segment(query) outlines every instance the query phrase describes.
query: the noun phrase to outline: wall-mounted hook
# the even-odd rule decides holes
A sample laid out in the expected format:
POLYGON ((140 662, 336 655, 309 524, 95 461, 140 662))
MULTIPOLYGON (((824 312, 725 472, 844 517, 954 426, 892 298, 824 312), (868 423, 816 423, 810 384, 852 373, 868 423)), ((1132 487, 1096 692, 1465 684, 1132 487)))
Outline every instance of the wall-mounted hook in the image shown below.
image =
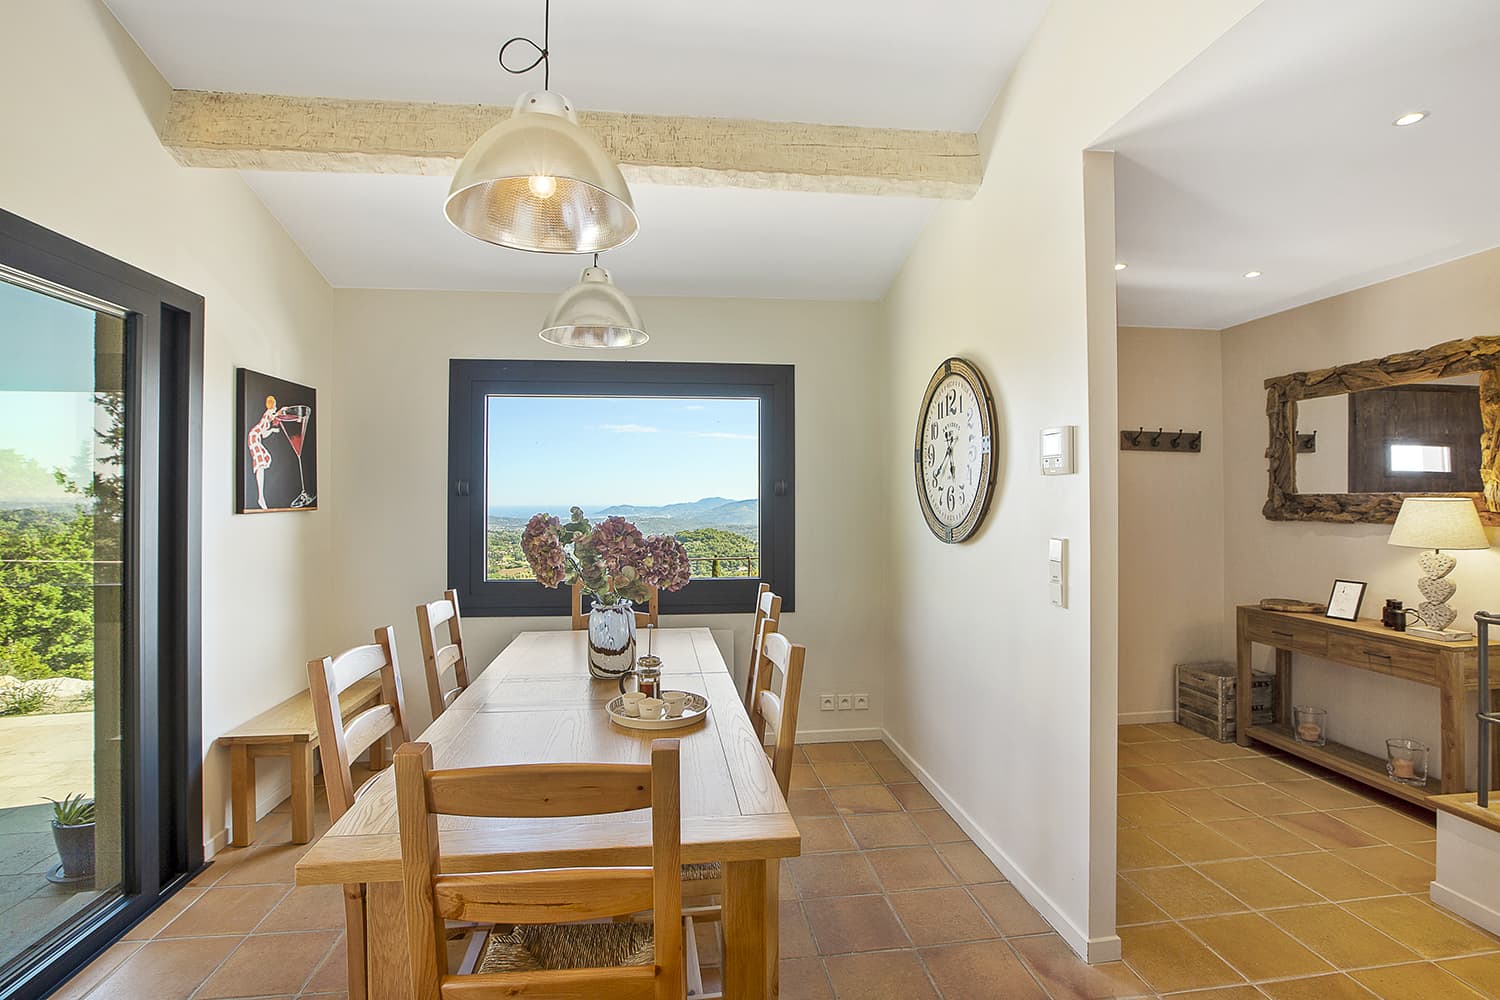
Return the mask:
POLYGON ((1188 431, 1181 427, 1173 434, 1168 434, 1162 426, 1154 432, 1147 431, 1143 426, 1134 431, 1120 430, 1120 446, 1122 450, 1200 452, 1202 447, 1202 431, 1188 431))
POLYGON ((1180 447, 1185 432, 1180 428, 1176 435, 1172 437, 1169 443, 1171 448, 1176 449, 1180 447))
POLYGON ((1159 427, 1157 432, 1151 437, 1150 443, 1153 448, 1159 447, 1164 428, 1159 427))

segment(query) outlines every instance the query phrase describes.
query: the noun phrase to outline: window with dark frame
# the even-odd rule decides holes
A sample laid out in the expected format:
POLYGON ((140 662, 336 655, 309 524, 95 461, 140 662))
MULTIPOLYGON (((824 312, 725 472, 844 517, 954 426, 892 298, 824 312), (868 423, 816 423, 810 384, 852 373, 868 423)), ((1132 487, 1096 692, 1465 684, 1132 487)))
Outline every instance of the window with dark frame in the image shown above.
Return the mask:
POLYGON ((692 563, 692 580, 683 590, 660 595, 662 614, 739 613, 753 608, 758 585, 764 580, 783 598, 783 610, 794 609, 794 460, 793 365, 588 361, 513 361, 457 359, 450 362, 448 558, 450 586, 457 588, 465 614, 488 616, 569 615, 570 590, 537 585, 519 548, 520 532, 531 515, 543 511, 567 520, 570 506, 579 505, 592 521, 619 513, 648 534, 671 534, 683 541, 692 563))

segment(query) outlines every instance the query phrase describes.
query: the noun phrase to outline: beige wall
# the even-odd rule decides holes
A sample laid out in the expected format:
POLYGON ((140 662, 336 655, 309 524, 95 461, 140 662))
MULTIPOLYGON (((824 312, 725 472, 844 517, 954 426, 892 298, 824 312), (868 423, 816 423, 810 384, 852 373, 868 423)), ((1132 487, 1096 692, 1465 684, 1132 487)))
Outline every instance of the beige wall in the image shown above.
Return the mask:
MULTIPOLYGON (((889 633, 883 584, 889 563, 883 529, 888 510, 879 472, 885 348, 874 304, 717 299, 635 299, 652 339, 620 360, 794 363, 796 386, 796 611, 784 617, 782 631, 809 648, 798 729, 811 739, 841 730, 877 730, 881 726, 889 633), (868 711, 819 712, 818 693, 870 693, 868 711)), ((423 724, 429 714, 413 609, 416 602, 435 598, 446 585, 446 503, 449 358, 595 358, 542 343, 535 335, 553 297, 519 294, 346 291, 337 292, 336 436, 341 448, 328 454, 338 491, 331 528, 339 556, 341 643, 359 642, 375 624, 395 624, 410 713, 423 724)), ((479 664, 487 663, 519 630, 568 627, 566 619, 469 618, 465 622, 466 640, 479 664)), ((670 623, 733 629, 738 670, 748 663, 750 607, 742 615, 685 616, 670 623)), ((602 452, 577 459, 594 463, 603 475, 650 476, 625 455, 602 452)))
POLYGON ((885 720, 892 737, 974 836, 1075 949, 1100 959, 1119 952, 1114 926, 1115 558, 1111 510, 1117 489, 1111 443, 1116 425, 1112 248, 1097 225, 1108 184, 1090 185, 1086 202, 1083 149, 1255 5, 1252 0, 1110 4, 1055 0, 981 133, 987 175, 974 201, 941 206, 888 294, 886 313, 892 344, 885 440, 893 554, 887 597, 897 628, 885 720), (987 525, 967 544, 947 546, 930 536, 913 497, 909 444, 920 395, 934 367, 950 354, 968 357, 987 375, 996 398, 1002 461, 987 525), (1043 479, 1037 469, 1037 434, 1058 423, 1079 426, 1079 474, 1043 479), (1070 539, 1071 607, 1050 607, 1045 579, 1048 536, 1070 539), (1086 208, 1096 240, 1085 244, 1086 208), (1091 524, 1091 497, 1101 521, 1091 524), (1108 623, 1095 637, 1090 622, 1108 623), (1097 585, 1106 598, 1090 601, 1097 585))
MULTIPOLYGON (((243 365, 326 389, 331 377, 332 291, 235 173, 180 169, 158 142, 152 119, 164 110, 169 88, 103 6, 88 0, 7 0, 0 38, 0 136, 0 198, 4 208, 204 295, 206 306, 203 553, 203 692, 205 839, 211 841, 224 832, 228 761, 211 746, 217 734, 306 686, 306 652, 324 642, 316 618, 324 609, 334 496, 324 494, 325 510, 301 515, 236 516, 232 514, 234 369, 243 365)), ((267 766, 261 794, 266 807, 285 794, 286 773, 267 766)), ((321 437, 325 455, 340 447, 335 433, 321 437)))
MULTIPOLYGON (((1416 603, 1417 551, 1388 546, 1389 526, 1265 521, 1260 512, 1266 493, 1264 379, 1289 372, 1338 365, 1460 338, 1500 334, 1500 250, 1493 250, 1228 329, 1223 333, 1227 590, 1223 649, 1233 649, 1231 606, 1278 594, 1325 601, 1336 576, 1369 582, 1362 614, 1376 614, 1387 596, 1416 603)), ((1438 707, 1430 689, 1399 680, 1334 667, 1300 656, 1293 700, 1327 707, 1332 738, 1383 756, 1386 737, 1413 736, 1437 746, 1438 707)), ((1500 608, 1500 550, 1459 552, 1453 577, 1459 588, 1453 603, 1465 625, 1476 608, 1500 608)))
POLYGON ((1119 498, 1120 541, 1119 714, 1121 723, 1166 721, 1174 717, 1173 664, 1223 658, 1223 628, 1225 608, 1223 388, 1219 331, 1136 328, 1119 329, 1119 421, 1122 429, 1155 428, 1202 430, 1201 453, 1127 452, 1120 453, 1119 498))

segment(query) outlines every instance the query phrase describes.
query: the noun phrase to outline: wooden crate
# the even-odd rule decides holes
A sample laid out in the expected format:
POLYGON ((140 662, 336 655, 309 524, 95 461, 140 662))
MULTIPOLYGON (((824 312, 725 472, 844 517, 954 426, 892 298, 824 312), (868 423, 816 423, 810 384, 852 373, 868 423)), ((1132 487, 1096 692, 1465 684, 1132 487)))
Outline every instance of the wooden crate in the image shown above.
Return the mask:
MULTIPOLYGON (((1229 663, 1218 661, 1176 664, 1176 712, 1178 724, 1221 742, 1233 742, 1236 737, 1236 668, 1229 663)), ((1251 694, 1252 708, 1251 717, 1254 725, 1274 723, 1274 675, 1257 673, 1253 677, 1251 694)))

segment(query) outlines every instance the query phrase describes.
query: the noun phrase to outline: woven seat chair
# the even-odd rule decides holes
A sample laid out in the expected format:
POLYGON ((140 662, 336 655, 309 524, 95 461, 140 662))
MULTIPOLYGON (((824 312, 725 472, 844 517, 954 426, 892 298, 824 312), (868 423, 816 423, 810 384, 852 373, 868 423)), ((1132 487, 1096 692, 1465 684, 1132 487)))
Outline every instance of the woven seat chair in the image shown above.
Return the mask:
POLYGON ((653 740, 650 764, 537 764, 434 770, 431 745, 410 742, 395 753, 395 772, 413 1000, 606 997, 610 1000, 682 1000, 685 994, 685 940, 680 887, 680 756, 678 740, 653 740), (438 816, 503 817, 566 817, 617 813, 650 807, 652 814, 651 866, 440 874, 438 816), (456 974, 448 974, 446 919, 490 925, 475 931, 456 974), (599 922, 651 910, 650 922, 599 922))

